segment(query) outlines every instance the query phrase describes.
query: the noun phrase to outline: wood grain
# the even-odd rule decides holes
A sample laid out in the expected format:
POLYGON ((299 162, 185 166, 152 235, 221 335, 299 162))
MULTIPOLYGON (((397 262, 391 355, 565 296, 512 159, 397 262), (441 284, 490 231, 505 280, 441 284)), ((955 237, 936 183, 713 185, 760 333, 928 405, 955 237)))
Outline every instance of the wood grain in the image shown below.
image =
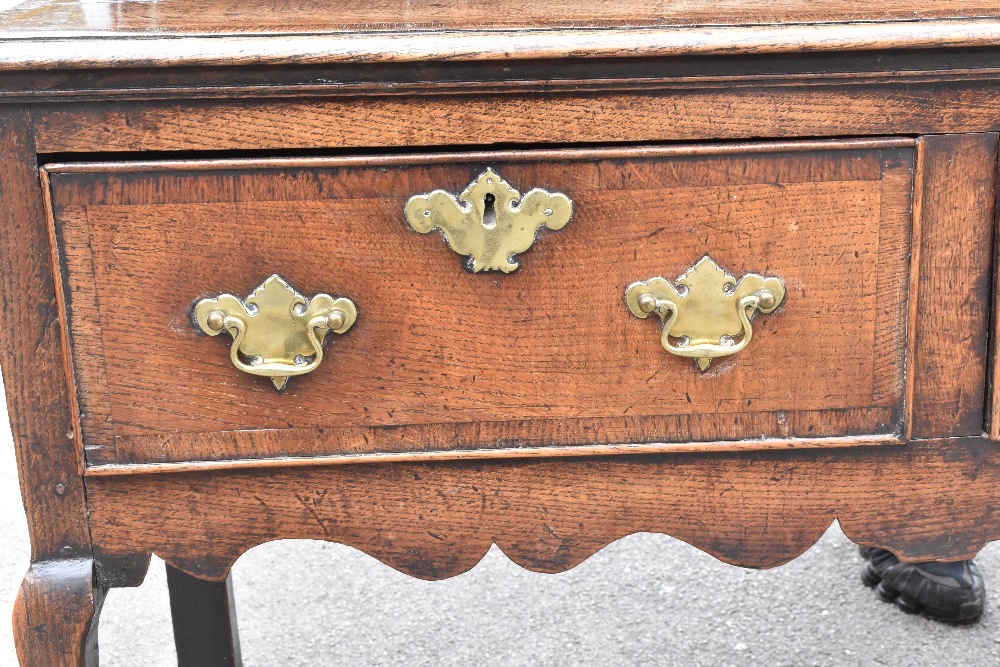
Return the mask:
POLYGON ((33 561, 86 556, 90 550, 82 479, 83 457, 79 447, 80 433, 73 417, 77 414, 67 375, 52 258, 27 110, 0 106, 0 276, 0 356, 23 501, 31 537, 33 561))
POLYGON ((984 21, 943 21, 937 22, 857 23, 833 26, 805 25, 714 27, 689 27, 669 29, 511 30, 502 31, 402 32, 383 34, 334 33, 314 35, 263 36, 255 35, 168 37, 150 34, 139 40, 111 39, 78 35, 73 40, 57 34, 54 39, 37 35, 30 42, 15 34, 12 39, 0 39, 0 70, 120 68, 270 66, 291 64, 307 66, 337 63, 459 61, 480 61, 550 59, 568 53, 582 59, 806 53, 817 52, 868 51, 881 48, 908 49, 961 49, 993 46, 1000 37, 1000 21, 992 18, 984 21))
POLYGON ((50 169, 81 395, 86 396, 85 433, 90 463, 132 463, 327 454, 892 434, 899 428, 904 350, 902 329, 908 268, 911 150, 869 150, 832 142, 824 152, 762 153, 664 158, 568 151, 547 157, 482 155, 421 166, 419 156, 366 168, 321 161, 308 168, 286 168, 282 162, 134 171, 97 165, 50 169), (335 342, 321 370, 292 381, 284 394, 230 366, 227 343, 197 335, 187 319, 192 302, 205 295, 229 292, 245 295, 274 271, 309 294, 321 291, 352 297, 362 316, 352 333, 335 342), (717 361, 706 375, 662 350, 657 325, 631 317, 621 302, 627 284, 657 275, 678 276, 706 253, 738 275, 751 270, 784 278, 790 294, 779 315, 757 319, 752 350, 717 361), (576 203, 575 218, 564 231, 542 235, 516 274, 471 276, 439 238, 415 235, 401 219, 407 197, 442 187, 458 193, 487 163, 523 191, 535 186, 566 192, 576 203))
MULTIPOLYGON (((989 350, 989 361, 986 390, 987 397, 985 430, 991 440, 1000 442, 1000 309, 1000 303, 995 296, 1000 293, 1000 225, 996 225, 992 251, 993 271, 989 350)), ((998 218, 1000 218, 1000 197, 998 197, 998 218)))
POLYGON ((739 55, 573 59, 468 61, 437 60, 418 64, 402 62, 365 63, 364 68, 352 63, 333 63, 303 67, 292 64, 237 68, 169 67, 149 69, 0 70, 0 98, 39 101, 142 99, 255 98, 379 95, 394 94, 455 94, 538 93, 600 91, 670 90, 674 95, 700 90, 723 90, 752 87, 775 88, 888 84, 898 89, 906 86, 964 82, 990 86, 1000 75, 993 49, 986 47, 964 49, 879 52, 877 57, 866 51, 802 53, 793 58, 780 54, 764 54, 750 59, 739 55))
MULTIPOLYGON (((123 68, 159 68, 173 66, 223 67, 295 64, 305 66, 339 63, 458 61, 489 61, 519 59, 552 59, 570 54, 577 59, 614 58, 752 55, 906 49, 963 49, 994 46, 1000 33, 996 9, 989 18, 928 21, 861 21, 826 24, 776 24, 704 25, 634 27, 612 21, 599 28, 589 26, 573 27, 573 17, 560 18, 555 26, 543 22, 525 30, 523 17, 506 24, 492 11, 486 25, 459 27, 445 25, 422 29, 418 25, 396 24, 383 31, 355 25, 353 31, 327 31, 310 15, 310 28, 291 35, 246 30, 227 34, 200 34, 184 22, 184 29, 170 36, 158 26, 135 35, 141 39, 120 39, 86 27, 81 30, 36 29, 26 34, 11 26, 0 35, 0 70, 123 68)), ((444 3, 440 6, 465 22, 466 12, 454 13, 455 7, 444 3)), ((95 22, 111 28, 111 21, 95 22)), ((198 6, 199 15, 207 14, 198 6)))
POLYGON ((981 438, 918 442, 904 447, 723 454, 698 454, 494 462, 449 462, 217 471, 87 478, 92 530, 105 558, 154 551, 172 565, 195 576, 221 581, 239 555, 260 543, 278 538, 324 539, 351 545, 406 573, 428 579, 450 577, 472 568, 494 543, 522 567, 541 572, 559 572, 575 566, 606 545, 633 532, 660 532, 673 535, 727 562, 750 567, 772 567, 792 559, 812 545, 836 518, 852 541, 889 548, 908 560, 954 560, 972 557, 987 542, 1000 537, 1000 521, 993 510, 1000 481, 1000 450, 981 438))
POLYGON ((37 0, 27 0, 0 14, 7 32, 166 33, 180 34, 277 32, 296 33, 385 30, 470 29, 489 27, 580 27, 617 26, 724 25, 865 21, 926 21, 931 19, 1000 17, 997 7, 988 1, 940 0, 916 4, 910 0, 886 0, 876 5, 858 0, 760 0, 750 3, 740 0, 663 2, 653 3, 636 0, 596 3, 579 0, 539 0, 530 4, 508 0, 498 0, 488 5, 472 2, 415 3, 408 0, 379 0, 361 5, 349 0, 303 0, 282 5, 281 10, 263 12, 256 6, 235 0, 159 0, 154 11, 141 1, 129 0, 84 12, 78 4, 37 0))
POLYGON ((713 90, 528 93, 406 96, 388 95, 329 99, 95 103, 84 106, 51 106, 38 109, 36 147, 42 153, 134 151, 211 151, 258 149, 341 150, 345 148, 467 146, 680 141, 723 139, 889 135, 988 131, 1000 129, 1000 89, 992 82, 929 83, 780 87, 725 87, 713 90))
POLYGON ((885 431, 900 421, 900 411, 888 408, 766 413, 739 413, 726 415, 725 432, 729 440, 706 439, 720 430, 720 418, 712 413, 638 418, 542 419, 399 425, 391 427, 297 427, 277 429, 254 429, 208 432, 176 432, 114 437, 115 460, 105 462, 109 453, 99 444, 90 444, 90 474, 126 474, 219 464, 225 466, 300 465, 307 461, 347 463, 384 460, 489 459, 703 451, 749 451, 769 449, 826 448, 893 445, 903 442, 895 429, 885 435, 861 435, 872 430, 868 425, 877 424, 876 431, 885 431), (784 437, 758 438, 741 434, 777 432, 784 437), (184 452, 198 452, 198 458, 185 456, 184 452))
POLYGON ((915 224, 919 227, 919 270, 916 274, 910 314, 914 345, 910 375, 911 416, 908 432, 910 438, 929 438, 956 435, 980 435, 984 429, 984 414, 992 250, 996 202, 997 134, 922 137, 918 145, 917 180, 917 215, 915 224))
POLYGON ((97 623, 106 591, 94 585, 94 562, 88 558, 33 562, 20 587, 13 609, 14 640, 20 664, 26 667, 98 667, 97 623))

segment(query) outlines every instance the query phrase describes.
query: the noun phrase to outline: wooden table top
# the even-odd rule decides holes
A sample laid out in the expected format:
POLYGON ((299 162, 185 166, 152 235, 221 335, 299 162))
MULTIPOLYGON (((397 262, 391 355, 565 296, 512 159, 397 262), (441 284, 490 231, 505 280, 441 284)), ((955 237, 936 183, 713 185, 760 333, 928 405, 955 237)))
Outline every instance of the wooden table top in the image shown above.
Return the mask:
POLYGON ((149 33, 179 35, 196 34, 272 33, 293 34, 350 31, 473 30, 507 28, 539 28, 721 26, 820 23, 918 21, 1000 17, 1000 10, 994 2, 958 0, 915 2, 911 0, 886 0, 876 3, 864 0, 724 0, 709 2, 705 0, 617 0, 613 2, 593 2, 589 0, 539 0, 529 3, 506 0, 484 3, 456 0, 441 2, 421 2, 414 0, 379 0, 361 3, 348 0, 290 0, 270 2, 231 0, 134 0, 93 2, 86 0, 27 0, 0 14, 3 32, 90 33, 149 33))
POLYGON ((538 0, 530 4, 503 0, 487 4, 462 1, 427 3, 399 0, 358 3, 345 0, 300 0, 266 3, 231 0, 173 0, 145 1, 27 0, 0 12, 0 66, 2 70, 183 65, 318 64, 336 62, 463 60, 563 57, 611 57, 683 55, 717 55, 858 50, 893 48, 988 47, 1000 42, 1000 11, 994 3, 939 0, 929 3, 893 0, 877 3, 859 0, 763 0, 751 3, 740 0, 651 2, 633 0, 599 3, 580 0, 538 0))

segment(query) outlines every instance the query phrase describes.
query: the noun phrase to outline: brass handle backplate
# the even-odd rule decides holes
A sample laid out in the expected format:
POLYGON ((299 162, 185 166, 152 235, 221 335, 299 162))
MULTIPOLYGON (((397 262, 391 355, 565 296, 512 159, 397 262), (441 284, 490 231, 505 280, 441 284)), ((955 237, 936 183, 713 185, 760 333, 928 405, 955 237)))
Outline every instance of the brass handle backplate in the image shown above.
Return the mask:
POLYGON ((635 317, 645 318, 654 313, 658 314, 663 324, 660 342, 668 352, 683 357, 694 358, 697 366, 704 373, 713 359, 734 354, 744 349, 753 338, 752 321, 757 311, 770 314, 781 305, 785 297, 785 289, 781 279, 750 273, 737 280, 706 255, 675 281, 677 286, 660 277, 634 283, 626 289, 626 304, 635 317))
POLYGON ((194 306, 194 322, 201 332, 214 336, 226 331, 234 338, 229 352, 232 363, 240 370, 253 375, 269 377, 278 391, 284 389, 290 377, 309 373, 319 366, 323 358, 323 345, 329 332, 341 334, 349 330, 357 320, 357 308, 351 300, 322 294, 307 299, 292 288, 283 278, 274 273, 244 300, 230 294, 200 300, 194 306))
POLYGON ((457 253, 466 256, 465 265, 471 272, 491 271, 514 272, 521 265, 516 255, 531 249, 540 226, 555 230, 562 229, 572 218, 572 203, 566 195, 535 188, 523 195, 489 168, 481 174, 457 197, 442 189, 411 197, 405 207, 406 221, 416 231, 425 235, 435 229, 441 230, 449 247, 457 253))

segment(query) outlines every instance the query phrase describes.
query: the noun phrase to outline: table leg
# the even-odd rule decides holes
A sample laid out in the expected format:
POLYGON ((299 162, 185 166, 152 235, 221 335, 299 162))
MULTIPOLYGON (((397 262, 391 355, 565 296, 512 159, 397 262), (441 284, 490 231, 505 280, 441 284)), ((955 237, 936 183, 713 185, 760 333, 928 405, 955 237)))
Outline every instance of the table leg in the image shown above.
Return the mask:
POLYGON ((89 558, 33 562, 22 582, 14 607, 13 618, 15 643, 19 661, 23 667, 96 667, 98 663, 97 628, 99 615, 106 591, 94 585, 93 561, 89 558))
POLYGON ((175 642, 179 667, 237 667, 242 664, 241 659, 231 575, 221 582, 200 580, 168 565, 167 577, 175 642))

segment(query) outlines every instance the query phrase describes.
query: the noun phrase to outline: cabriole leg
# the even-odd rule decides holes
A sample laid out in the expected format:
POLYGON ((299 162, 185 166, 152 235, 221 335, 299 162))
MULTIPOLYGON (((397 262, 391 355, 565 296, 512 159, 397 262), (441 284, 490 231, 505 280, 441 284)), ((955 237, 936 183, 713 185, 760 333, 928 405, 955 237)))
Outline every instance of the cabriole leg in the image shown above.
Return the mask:
POLYGON ((89 559, 35 562, 31 565, 21 585, 14 607, 13 617, 15 642, 19 661, 23 667, 96 667, 98 663, 97 629, 99 615, 106 591, 94 585, 93 561, 89 559))

